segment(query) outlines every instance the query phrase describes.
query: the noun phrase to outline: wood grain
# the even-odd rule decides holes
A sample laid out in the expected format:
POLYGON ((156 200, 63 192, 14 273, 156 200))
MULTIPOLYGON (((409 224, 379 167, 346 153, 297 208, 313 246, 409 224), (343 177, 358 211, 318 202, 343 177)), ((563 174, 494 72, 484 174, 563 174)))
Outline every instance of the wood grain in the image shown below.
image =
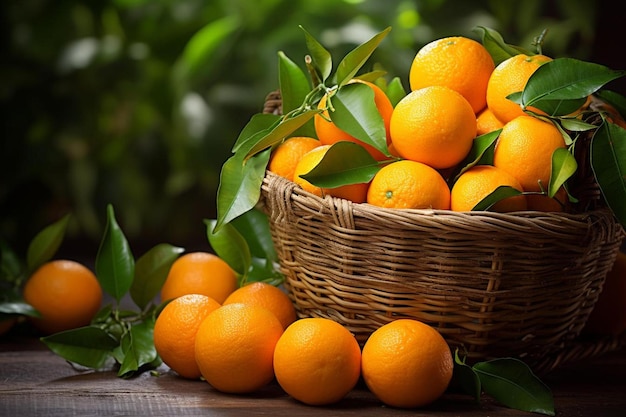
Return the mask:
MULTIPOLYGON (((532 414, 502 407, 490 398, 484 396, 480 404, 476 404, 468 396, 449 393, 428 408, 417 410, 401 410, 383 406, 361 383, 341 402, 331 407, 313 407, 304 405, 292 399, 274 382, 253 395, 228 395, 215 391, 207 382, 183 380, 165 366, 159 368, 157 377, 148 372, 130 379, 119 379, 113 371, 94 372, 77 370, 48 350, 36 338, 7 336, 0 339, 0 416, 44 416, 51 417, 84 416, 148 416, 313 416, 323 415, 342 416, 459 416, 463 417, 506 416, 528 416, 532 414)), ((598 358, 554 371, 541 379, 553 390, 558 416, 594 416, 609 417, 626 415, 626 350, 604 355, 598 358)))

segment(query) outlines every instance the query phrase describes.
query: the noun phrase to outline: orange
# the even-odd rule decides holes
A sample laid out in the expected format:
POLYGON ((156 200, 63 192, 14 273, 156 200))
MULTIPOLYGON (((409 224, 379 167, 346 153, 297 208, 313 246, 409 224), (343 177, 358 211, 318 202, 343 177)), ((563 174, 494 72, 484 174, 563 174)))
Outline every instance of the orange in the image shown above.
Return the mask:
POLYGON ((441 334, 431 326, 413 319, 398 319, 382 326, 373 332, 364 345, 362 353, 362 377, 370 391, 380 400, 389 406, 405 408, 423 407, 437 400, 446 390, 451 380, 453 372, 453 361, 450 349, 441 334))
POLYGON ((81 263, 71 260, 53 260, 44 264, 36 270, 26 282, 23 292, 24 300, 40 313, 41 317, 31 319, 37 328, 46 334, 50 334, 88 325, 100 308, 103 296, 101 287, 96 277, 92 271, 81 263))
POLYGON ((496 143, 494 152, 493 165, 506 171, 518 179, 525 192, 547 190, 551 174, 552 154, 558 148, 565 148, 565 142, 561 133, 555 125, 532 116, 524 115, 516 118, 505 124, 496 143))
POLYGON ((477 116, 477 136, 485 134, 502 128, 503 124, 500 120, 496 118, 492 111, 487 107, 480 112, 477 116))
POLYGON ((279 288, 266 282, 253 282, 239 288, 229 295, 223 303, 223 305, 238 303, 257 305, 264 307, 271 311, 279 319, 284 329, 296 320, 296 311, 294 305, 288 295, 279 288))
POLYGON ((411 65, 409 77, 411 90, 417 90, 427 86, 440 85, 448 87, 460 93, 470 104, 476 114, 486 106, 486 93, 488 81, 495 66, 493 59, 485 47, 480 43, 470 38, 455 36, 435 40, 422 47, 417 53, 411 65))
MULTIPOLYGON (((510 94, 523 91, 528 79, 541 64, 553 60, 545 55, 535 55, 529 56, 524 54, 520 54, 511 57, 503 61, 493 70, 488 83, 486 97, 487 101, 487 105, 498 119, 503 123, 507 123, 515 118, 524 114, 523 110, 519 105, 507 98, 510 94)), ((530 107, 528 109, 537 113, 541 113, 538 109, 530 107)))
MULTIPOLYGON (((318 105, 318 109, 324 109, 323 113, 314 115, 314 125, 317 136, 321 143, 325 145, 331 145, 340 141, 348 141, 360 144, 377 160, 383 160, 388 159, 384 154, 372 146, 365 143, 337 127, 331 120, 327 108, 327 96, 323 96, 318 105)), ((357 79, 354 79, 350 82, 358 82, 369 86, 374 92, 374 102, 383 120, 387 134, 387 141, 389 144, 389 127, 393 106, 390 100, 384 91, 376 85, 370 82, 357 79)))
POLYGON ((545 212, 564 212, 569 202, 565 188, 561 187, 557 192, 555 196, 551 198, 546 194, 527 194, 526 197, 528 209, 529 210, 545 212))
POLYGON ((427 164, 438 169, 450 168, 463 160, 470 150, 476 133, 476 116, 469 102, 459 93, 447 87, 439 86, 431 86, 410 92, 396 106, 392 114, 390 127, 391 133, 391 138, 395 151, 403 158, 427 164))
MULTIPOLYGON (((453 186, 451 192, 451 209, 454 211, 471 211, 477 204, 500 186, 510 186, 522 192, 523 190, 518 180, 507 172, 499 168, 488 165, 478 165, 469 169, 461 174, 453 186)), ((528 209, 525 195, 510 197, 500 201, 490 208, 490 211, 503 212, 521 211, 528 209)))
POLYGON ((283 327, 274 314, 264 307, 239 303, 233 303, 219 308, 209 314, 201 324, 196 335, 195 348, 195 358, 202 375, 209 384, 219 391, 227 393, 251 393, 268 384, 274 379, 273 362, 273 355, 276 344, 283 332, 283 327))
POLYGON ((321 188, 314 185, 300 176, 309 172, 321 161, 331 145, 321 145, 302 156, 294 171, 294 182, 299 185, 305 190, 311 193, 321 197, 326 194, 336 197, 346 199, 356 203, 361 203, 366 201, 367 191, 369 183, 350 184, 334 188, 321 188))
POLYGON ((202 294, 210 297, 221 304, 238 286, 236 274, 225 261, 214 254, 206 252, 192 252, 183 255, 175 260, 161 289, 161 300, 165 301, 173 299, 186 294, 202 294))
POLYGON ((165 306, 155 321, 153 337, 155 349, 163 362, 182 377, 192 379, 198 379, 201 375, 199 368, 195 360, 195 340, 197 331, 205 317, 211 312, 220 307, 219 303, 210 297, 199 294, 187 294, 174 299, 165 306))
POLYGON ((450 191, 446 182, 438 171, 423 163, 407 160, 400 160, 391 163, 380 169, 371 181, 367 196, 367 203, 384 208, 442 209, 450 209, 450 191))
POLYGON ((618 252, 612 268, 607 274, 602 290, 584 328, 585 334, 606 335, 619 335, 626 331, 626 254, 622 252, 618 252))
POLYGON ((287 139, 279 145, 273 151, 268 166, 268 170, 293 182, 293 174, 296 166, 301 157, 307 152, 322 144, 317 139, 309 137, 292 137, 287 139))
POLYGON ((361 351, 358 343, 354 336, 342 325, 330 319, 324 318, 305 318, 296 321, 287 328, 276 345, 274 356, 274 367, 276 378, 279 384, 289 395, 297 400, 309 405, 329 405, 339 401, 354 388, 360 378, 361 351))

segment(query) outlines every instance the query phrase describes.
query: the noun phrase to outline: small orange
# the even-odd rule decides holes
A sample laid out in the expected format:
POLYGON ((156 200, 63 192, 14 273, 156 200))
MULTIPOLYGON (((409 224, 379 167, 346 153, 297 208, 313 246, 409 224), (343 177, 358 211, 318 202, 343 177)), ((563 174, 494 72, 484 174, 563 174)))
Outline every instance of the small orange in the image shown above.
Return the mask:
MULTIPOLYGON (((518 180, 513 176, 507 172, 499 168, 488 165, 478 165, 469 169, 459 176, 452 188, 451 193, 451 209, 454 211, 471 211, 477 204, 500 186, 510 186, 522 192, 523 190, 518 180)), ((490 208, 491 211, 500 212, 509 212, 527 210, 527 205, 526 198, 523 194, 515 197, 510 197, 500 201, 490 208)))
POLYGON ((37 328, 43 332, 49 334, 88 325, 100 308, 103 294, 99 283, 93 272, 81 263, 71 260, 52 260, 39 267, 26 282, 23 292, 24 300, 40 313, 42 317, 30 318, 37 328))
POLYGON ((196 335, 195 348, 195 358, 202 375, 209 384, 219 391, 227 393, 251 393, 263 387, 274 379, 273 356, 276 344, 283 332, 283 327, 274 314, 264 307, 239 303, 234 303, 222 306, 209 314, 201 324, 196 335))
POLYGON ((268 166, 268 170, 293 182, 293 173, 298 162, 303 155, 321 144, 317 139, 309 137, 290 137, 275 148, 272 153, 268 166))
POLYGON ((621 251, 617 253, 615 261, 612 268, 607 274, 602 290, 594 307, 585 325, 583 332, 587 334, 600 335, 610 335, 615 336, 621 334, 626 331, 626 254, 621 251))
POLYGON ((443 169, 453 167, 463 160, 471 149, 476 132, 476 116, 469 102, 459 93, 447 87, 441 86, 431 86, 410 92, 396 106, 392 114, 390 127, 392 143, 396 152, 404 158, 427 164, 436 169, 443 169))
POLYGON ((380 327, 370 335, 363 348, 362 355, 362 376, 368 388, 382 402, 390 406, 402 408, 423 407, 437 400, 446 390, 451 380, 454 366, 451 351, 445 340, 435 328, 414 319, 398 319, 380 327))
MULTIPOLYGON (((507 123, 515 118, 524 114, 523 110, 519 105, 507 98, 510 94, 523 91, 530 76, 544 63, 553 60, 549 57, 541 54, 528 56, 524 54, 518 54, 503 61, 494 69, 490 77, 487 88, 487 105, 498 119, 503 123, 507 123)), ((538 109, 530 107, 528 109, 537 113, 541 113, 538 109)))
MULTIPOLYGON (((322 144, 327 145, 331 145, 340 141, 348 141, 360 144, 377 160, 384 160, 389 158, 372 146, 365 143, 337 127, 330 119, 327 108, 327 96, 323 96, 318 105, 318 109, 324 109, 323 113, 314 115, 314 125, 317 136, 322 144)), ((384 91, 375 84, 367 81, 356 79, 350 81, 364 84, 370 87, 374 92, 374 102, 383 120, 387 134, 387 142, 390 143, 389 132, 389 127, 393 106, 390 100, 384 91)))
POLYGON ((165 364, 182 377, 192 379, 198 379, 201 375, 200 371, 195 359, 195 340, 198 329, 205 317, 211 312, 220 307, 219 303, 210 297, 199 294, 187 294, 174 299, 165 306, 155 321, 153 336, 155 349, 165 364))
POLYGON ((504 125, 500 120, 496 118, 492 111, 487 107, 480 112, 477 117, 477 136, 485 134, 502 128, 504 125))
POLYGON ((165 301, 173 299, 186 294, 202 294, 211 297, 220 304, 238 287, 237 275, 224 260, 214 254, 200 251, 185 254, 175 260, 161 289, 161 300, 165 301))
POLYGON ((239 288, 229 295, 223 303, 225 305, 236 303, 240 303, 258 305, 264 307, 273 312, 285 328, 290 324, 296 320, 296 311, 293 303, 287 294, 279 288, 266 282, 253 282, 239 288))
POLYGON ((497 140, 494 152, 493 165, 508 172, 518 179, 524 191, 531 192, 541 191, 547 189, 551 175, 552 155, 557 148, 565 148, 565 142, 561 133, 554 124, 529 115, 522 115, 505 124, 497 140))
POLYGON ((470 104, 476 114, 486 106, 486 93, 488 81, 495 66, 493 59, 487 50, 481 43, 469 38, 457 36, 453 36, 435 40, 422 47, 415 56, 410 69, 410 85, 412 90, 417 90, 427 86, 440 85, 448 87, 463 95, 470 104))
POLYGON ((450 209, 450 191, 446 182, 438 171, 423 163, 407 160, 400 160, 391 163, 380 169, 371 181, 367 196, 367 203, 377 206, 388 208, 438 209, 450 209))
POLYGON ((309 172, 321 161, 331 145, 321 145, 302 156, 294 171, 294 182, 299 185, 305 190, 311 193, 321 197, 326 194, 336 197, 346 199, 356 203, 361 203, 366 201, 367 192, 369 184, 367 183, 350 184, 334 188, 321 188, 314 185, 300 176, 309 172))
POLYGON ((274 366, 276 378, 279 384, 289 395, 297 400, 309 405, 329 405, 339 401, 354 388, 358 381, 360 375, 361 353, 359 345, 355 337, 342 325, 330 319, 324 318, 305 318, 296 321, 287 328, 276 344, 274 355, 274 366))

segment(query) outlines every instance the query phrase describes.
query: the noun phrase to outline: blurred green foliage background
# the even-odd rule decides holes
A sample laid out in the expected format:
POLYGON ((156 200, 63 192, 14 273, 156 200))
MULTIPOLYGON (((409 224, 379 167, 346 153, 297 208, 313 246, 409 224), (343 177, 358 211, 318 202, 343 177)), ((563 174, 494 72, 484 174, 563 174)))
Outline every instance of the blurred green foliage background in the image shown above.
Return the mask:
MULTIPOLYGON (((261 111, 266 93, 277 88, 277 51, 284 51, 293 61, 302 62, 306 52, 301 24, 338 58, 388 25, 394 28, 371 60, 406 82, 411 61, 419 47, 441 36, 461 35, 477 38, 472 29, 483 24, 501 32, 507 42, 530 48, 534 37, 548 29, 543 52, 553 57, 568 56, 603 64, 615 69, 626 69, 618 44, 625 31, 615 12, 601 1, 481 0, 211 0, 9 0, 0 2, 2 61, 0 72, 0 236, 21 252, 37 231, 71 211, 73 215, 64 247, 65 252, 87 251, 94 256, 106 221, 106 204, 112 203, 119 223, 138 254, 143 248, 165 242, 191 249, 208 247, 203 219, 214 218, 219 171, 242 127, 254 113, 261 111)), ((626 94, 623 84, 614 83, 615 90, 626 94)))

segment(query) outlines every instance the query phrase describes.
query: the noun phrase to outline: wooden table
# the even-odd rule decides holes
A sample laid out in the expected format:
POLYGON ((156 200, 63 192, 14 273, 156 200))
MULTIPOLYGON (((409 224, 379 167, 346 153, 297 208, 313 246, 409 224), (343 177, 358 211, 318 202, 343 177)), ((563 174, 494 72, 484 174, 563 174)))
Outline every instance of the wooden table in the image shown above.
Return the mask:
MULTIPOLYGON (((0 416, 29 416, 66 417, 75 415, 106 416, 189 416, 193 415, 212 416, 316 416, 320 415, 339 416, 458 416, 462 417, 487 416, 526 416, 537 415, 503 407, 485 396, 478 405, 465 395, 448 394, 427 408, 419 410, 401 410, 383 406, 361 383, 341 402, 331 407, 313 407, 304 405, 287 396, 275 382, 253 395, 238 396, 222 394, 211 388, 206 382, 185 380, 175 375, 165 365, 158 368, 158 377, 147 372, 128 380, 118 378, 113 371, 98 372, 77 370, 51 352, 36 337, 11 334, 0 337, 0 416)), ((541 379, 553 390, 557 416, 572 417, 597 417, 626 416, 626 349, 552 371, 541 379)))

